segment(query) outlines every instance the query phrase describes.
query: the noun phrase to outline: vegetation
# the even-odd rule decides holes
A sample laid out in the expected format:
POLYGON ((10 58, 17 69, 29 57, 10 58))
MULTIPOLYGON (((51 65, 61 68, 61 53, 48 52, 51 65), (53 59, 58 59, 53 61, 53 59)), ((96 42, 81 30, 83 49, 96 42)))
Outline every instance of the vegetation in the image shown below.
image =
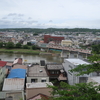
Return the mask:
POLYGON ((92 53, 99 54, 100 54, 100 44, 96 45, 92 45, 92 53))
POLYGON ((0 53, 3 53, 1 52, 6 53, 10 53, 23 54, 40 54, 40 51, 38 50, 25 49, 0 49, 0 53))
POLYGON ((4 47, 3 46, 3 42, 0 42, 0 48, 4 47))
POLYGON ((29 49, 29 46, 27 45, 23 45, 23 49, 29 49))
POLYGON ((31 28, 9 28, 7 29, 0 29, 0 31, 5 31, 12 32, 10 31, 17 32, 22 32, 20 31, 26 32, 30 32, 34 34, 35 35, 39 34, 40 33, 48 33, 57 31, 64 32, 79 32, 77 33, 84 32, 92 32, 94 35, 96 32, 100 32, 100 29, 95 29, 81 28, 75 28, 71 29, 65 28, 58 28, 60 29, 56 28, 49 28, 45 29, 31 28))
POLYGON ((77 67, 71 70, 73 72, 74 71, 79 73, 76 75, 90 74, 88 73, 96 72, 97 74, 97 76, 99 76, 100 70, 100 52, 99 48, 100 50, 100 45, 93 45, 92 48, 92 52, 93 54, 92 55, 88 57, 88 61, 91 63, 87 65, 84 65, 86 64, 80 65, 77 67))
POLYGON ((7 50, 8 49, 10 49, 14 48, 14 43, 12 42, 8 42, 6 45, 7 50))
POLYGON ((17 48, 21 48, 22 46, 22 44, 20 43, 18 43, 14 46, 17 48))
POLYGON ((61 82, 59 87, 57 86, 51 86, 49 85, 47 86, 53 90, 52 93, 51 91, 52 97, 50 97, 50 100, 99 100, 100 98, 100 93, 98 93, 98 92, 100 88, 100 86, 96 86, 96 83, 91 83, 93 82, 87 83, 81 83, 73 85, 70 85, 66 83, 62 82, 61 82))

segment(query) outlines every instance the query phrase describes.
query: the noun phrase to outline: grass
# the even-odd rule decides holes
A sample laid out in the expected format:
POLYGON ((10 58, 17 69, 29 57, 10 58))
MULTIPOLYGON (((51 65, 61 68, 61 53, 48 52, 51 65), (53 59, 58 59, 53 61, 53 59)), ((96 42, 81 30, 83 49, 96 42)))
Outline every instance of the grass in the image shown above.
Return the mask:
POLYGON ((24 49, 0 49, 0 53, 10 53, 23 54, 36 54, 36 55, 40 53, 42 51, 36 50, 24 49))
MULTIPOLYGON (((26 49, 9 49, 1 48, 0 51, 0 53, 8 53, 21 54, 28 54, 39 55, 41 53, 47 53, 47 52, 42 51, 38 50, 26 49)), ((61 52, 59 51, 49 51, 48 53, 56 54, 59 54, 61 52)))

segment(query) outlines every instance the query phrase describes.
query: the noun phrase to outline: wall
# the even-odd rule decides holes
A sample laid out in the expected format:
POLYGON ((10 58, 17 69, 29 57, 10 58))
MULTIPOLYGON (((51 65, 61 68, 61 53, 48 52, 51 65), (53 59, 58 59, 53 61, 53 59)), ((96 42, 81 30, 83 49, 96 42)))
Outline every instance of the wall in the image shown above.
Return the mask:
POLYGON ((37 82, 41 82, 42 78, 46 78, 46 82, 49 82, 49 77, 27 77, 27 83, 31 83, 31 79, 37 79, 37 82))

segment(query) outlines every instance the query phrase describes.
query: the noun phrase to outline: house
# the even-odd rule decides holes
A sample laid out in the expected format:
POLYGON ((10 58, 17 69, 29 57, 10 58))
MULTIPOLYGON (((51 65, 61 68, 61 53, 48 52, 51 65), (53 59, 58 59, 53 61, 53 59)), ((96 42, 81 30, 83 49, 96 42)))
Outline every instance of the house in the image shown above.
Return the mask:
POLYGON ((70 40, 62 40, 61 42, 61 46, 72 46, 73 42, 70 40))
POLYGON ((2 91, 24 91, 24 89, 25 79, 23 78, 5 78, 2 91))
POLYGON ((49 82, 49 78, 45 69, 45 67, 40 66, 42 65, 37 64, 33 64, 33 65, 27 68, 27 83, 38 82, 49 82))
POLYGON ((8 78, 25 78, 26 76, 26 69, 22 69, 18 68, 20 69, 12 69, 7 77, 8 78))
POLYGON ((0 100, 25 100, 24 92, 22 91, 10 91, 12 92, 8 91, 10 92, 4 91, 6 92, 2 91, 4 92, 0 92, 0 100))
POLYGON ((0 61, 0 89, 1 91, 3 80, 4 82, 4 78, 5 78, 7 74, 6 63, 8 63, 4 61, 0 61))
MULTIPOLYGON (((51 88, 48 88, 48 85, 50 85, 53 86, 53 84, 51 82, 37 82, 37 83, 26 83, 26 100, 27 100, 33 97, 34 96, 38 95, 39 93, 42 93, 48 96, 51 96, 51 94, 50 91, 52 91, 52 89, 51 88), (47 85, 47 84, 49 84, 47 85)), ((34 99, 33 99, 34 100, 34 99)))
POLYGON ((14 63, 13 61, 13 65, 18 64, 22 64, 23 61, 22 58, 15 58, 14 63))
POLYGON ((62 65, 62 64, 51 63, 47 63, 46 66, 46 70, 48 75, 50 79, 50 81, 57 79, 58 81, 58 77, 65 72, 64 71, 63 69, 64 69, 62 65), (63 70, 63 73, 60 71, 63 70))
POLYGON ((75 68, 79 65, 82 64, 80 65, 85 64, 91 64, 87 62, 80 59, 75 59, 71 58, 73 59, 64 59, 64 61, 63 65, 65 70, 67 74, 68 82, 70 85, 75 85, 73 84, 78 83, 87 82, 88 77, 92 76, 91 75, 91 74, 88 75, 86 74, 78 76, 75 74, 78 74, 78 72, 71 72, 70 70, 75 68))

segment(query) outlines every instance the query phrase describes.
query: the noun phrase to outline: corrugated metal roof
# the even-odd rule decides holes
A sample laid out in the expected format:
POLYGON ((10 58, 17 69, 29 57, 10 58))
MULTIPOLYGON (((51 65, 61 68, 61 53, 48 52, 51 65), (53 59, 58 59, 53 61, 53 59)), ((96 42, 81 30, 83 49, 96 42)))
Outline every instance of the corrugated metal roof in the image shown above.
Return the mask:
POLYGON ((24 90, 24 85, 25 79, 21 79, 17 78, 10 79, 6 78, 4 81, 3 87, 2 91, 7 91, 20 90, 24 90))
POLYGON ((7 78, 25 78, 26 74, 26 69, 12 69, 10 72, 10 73, 7 78))

